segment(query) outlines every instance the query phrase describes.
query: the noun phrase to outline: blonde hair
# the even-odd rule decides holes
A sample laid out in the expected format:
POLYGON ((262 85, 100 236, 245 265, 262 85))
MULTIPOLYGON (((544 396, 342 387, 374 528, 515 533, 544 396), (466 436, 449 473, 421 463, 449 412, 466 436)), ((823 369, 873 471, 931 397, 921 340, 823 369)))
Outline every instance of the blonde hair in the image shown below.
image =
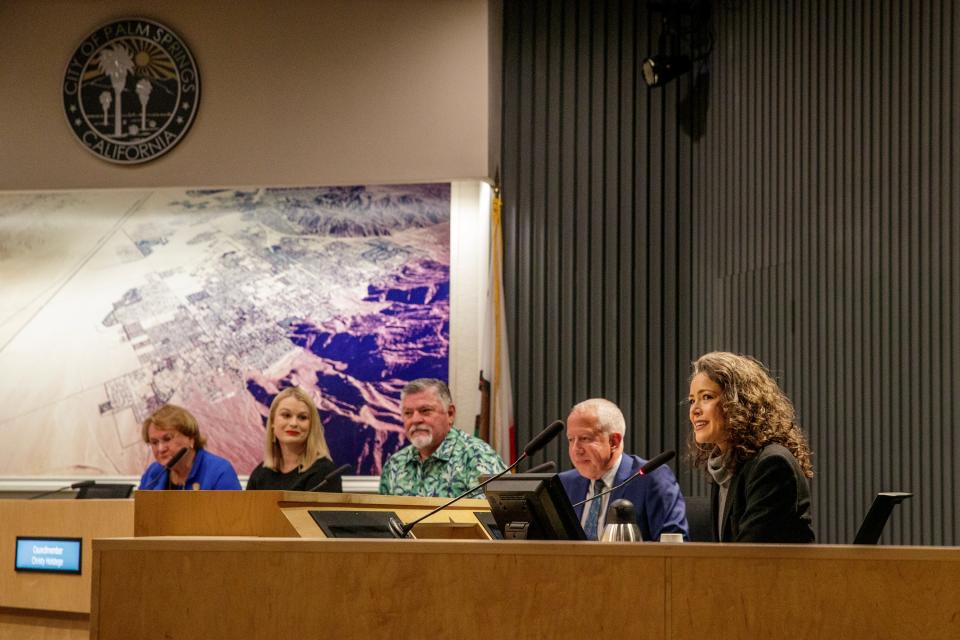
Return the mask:
POLYGON ((198 450, 202 449, 208 440, 200 432, 196 418, 184 408, 173 404, 167 404, 153 412, 142 424, 142 438, 145 443, 150 444, 148 431, 151 426, 162 431, 176 430, 183 435, 194 439, 194 447, 198 450))
MULTIPOLYGON (((712 352, 703 355, 694 362, 691 378, 702 373, 721 388, 720 402, 729 448, 728 464, 734 470, 753 457, 767 444, 778 443, 788 449, 796 459, 806 477, 812 478, 814 474, 809 447, 797 422, 793 405, 763 365, 752 357, 725 352, 712 352)), ((704 467, 715 446, 700 448, 690 431, 690 442, 694 465, 704 467)))
POLYGON ((318 459, 331 456, 325 439, 323 426, 320 420, 318 411, 313 401, 307 393, 297 387, 288 387, 277 394, 271 404, 267 426, 265 430, 265 442, 263 466, 272 470, 277 471, 282 461, 281 449, 274 433, 274 423, 276 412, 281 401, 287 398, 292 397, 304 403, 308 408, 310 416, 310 427, 307 437, 305 449, 300 457, 299 466, 301 470, 308 468, 318 459))

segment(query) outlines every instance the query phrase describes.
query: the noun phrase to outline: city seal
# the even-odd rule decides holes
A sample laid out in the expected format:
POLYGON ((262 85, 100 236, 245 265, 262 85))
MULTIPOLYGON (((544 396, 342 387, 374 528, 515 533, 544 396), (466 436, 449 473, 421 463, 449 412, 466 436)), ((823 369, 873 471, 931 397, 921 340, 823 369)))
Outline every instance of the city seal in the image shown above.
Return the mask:
POLYGON ((185 136, 196 116, 200 94, 200 78, 195 60, 182 39, 168 28, 156 22, 140 18, 116 20, 97 29, 81 42, 68 62, 63 81, 64 108, 69 126, 83 147, 100 158, 117 164, 138 164, 152 160, 171 150, 185 136))

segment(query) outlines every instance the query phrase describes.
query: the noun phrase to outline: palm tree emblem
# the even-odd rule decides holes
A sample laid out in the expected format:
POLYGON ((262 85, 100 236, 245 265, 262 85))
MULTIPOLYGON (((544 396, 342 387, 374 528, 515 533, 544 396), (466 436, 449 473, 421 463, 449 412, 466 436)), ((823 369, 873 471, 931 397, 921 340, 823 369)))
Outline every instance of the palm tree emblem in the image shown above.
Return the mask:
POLYGON ((133 69, 134 65, 130 52, 121 44, 116 44, 111 48, 106 48, 100 53, 98 66, 100 71, 109 77, 116 97, 115 104, 115 118, 114 135, 118 137, 122 136, 122 94, 128 73, 133 69))
POLYGON ((136 85, 136 90, 141 106, 141 129, 145 130, 147 125, 146 122, 146 108, 149 97, 152 90, 152 86, 150 82, 147 78, 141 78, 136 85))
POLYGON ((68 124, 76 137, 86 150, 105 160, 119 164, 143 163, 167 152, 181 140, 193 122, 200 94, 200 81, 196 63, 185 43, 164 25, 140 18, 125 18, 102 26, 92 32, 75 50, 64 73, 63 98, 68 124))
POLYGON ((104 127, 108 126, 108 113, 110 105, 112 101, 112 96, 108 90, 104 90, 99 97, 99 101, 103 111, 103 123, 104 127))

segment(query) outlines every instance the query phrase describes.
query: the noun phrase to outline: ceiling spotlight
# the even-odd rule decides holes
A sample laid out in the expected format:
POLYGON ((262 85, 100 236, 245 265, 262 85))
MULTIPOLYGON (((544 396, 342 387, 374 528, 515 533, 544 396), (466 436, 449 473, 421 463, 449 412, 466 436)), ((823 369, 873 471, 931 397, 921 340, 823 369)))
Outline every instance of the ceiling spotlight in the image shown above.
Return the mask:
POLYGON ((677 56, 655 55, 643 60, 642 71, 645 82, 650 87, 657 87, 667 83, 691 69, 691 60, 686 56, 677 56))

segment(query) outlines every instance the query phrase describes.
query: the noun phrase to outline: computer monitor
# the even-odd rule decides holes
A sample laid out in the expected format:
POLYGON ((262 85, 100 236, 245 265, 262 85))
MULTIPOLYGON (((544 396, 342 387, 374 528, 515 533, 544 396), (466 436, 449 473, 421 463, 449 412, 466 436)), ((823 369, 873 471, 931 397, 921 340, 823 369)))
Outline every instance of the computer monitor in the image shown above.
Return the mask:
POLYGON ((389 525, 390 519, 399 520, 395 512, 365 511, 332 511, 310 510, 309 514, 328 538, 397 538, 389 525))
POLYGON ((129 498, 134 487, 134 484, 118 484, 94 483, 80 488, 75 499, 124 499, 129 498))
POLYGON ((887 521, 894 507, 906 499, 911 497, 912 493, 900 492, 880 492, 876 496, 855 537, 853 544, 877 544, 887 521))
POLYGON ((485 494, 495 521, 505 539, 554 540, 585 540, 586 536, 557 474, 516 474, 502 477, 490 483, 485 489, 485 494))

